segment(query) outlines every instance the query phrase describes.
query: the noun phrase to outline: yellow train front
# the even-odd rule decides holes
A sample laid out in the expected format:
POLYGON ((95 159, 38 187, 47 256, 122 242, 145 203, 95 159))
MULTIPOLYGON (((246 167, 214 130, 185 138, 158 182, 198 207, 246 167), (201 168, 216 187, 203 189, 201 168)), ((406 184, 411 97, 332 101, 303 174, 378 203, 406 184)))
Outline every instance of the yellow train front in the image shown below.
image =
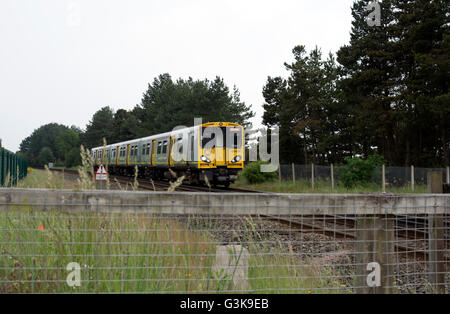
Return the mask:
POLYGON ((104 147, 96 147, 91 151, 95 166, 102 163, 107 166, 109 173, 129 176, 134 175, 136 166, 138 167, 138 175, 142 178, 152 178, 156 180, 168 179, 173 180, 183 176, 186 184, 207 184, 228 186, 237 179, 239 171, 244 167, 244 131, 241 125, 228 122, 211 122, 187 128, 182 128, 169 132, 119 143, 110 144, 104 147))

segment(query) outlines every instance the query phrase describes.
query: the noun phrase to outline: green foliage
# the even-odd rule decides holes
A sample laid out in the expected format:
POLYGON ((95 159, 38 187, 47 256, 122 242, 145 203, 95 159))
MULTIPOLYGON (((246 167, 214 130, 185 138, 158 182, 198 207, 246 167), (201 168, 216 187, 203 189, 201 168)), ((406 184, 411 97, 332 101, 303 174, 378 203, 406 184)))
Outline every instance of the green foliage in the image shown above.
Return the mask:
POLYGON ((365 159, 359 157, 355 157, 351 158, 349 157, 345 158, 345 164, 338 169, 338 173, 339 180, 343 182, 344 186, 347 188, 352 188, 358 185, 363 186, 367 185, 370 181, 373 175, 376 168, 384 164, 384 158, 377 154, 374 154, 365 159))
POLYGON ((40 152, 38 157, 39 165, 39 166, 43 166, 48 164, 49 162, 53 162, 55 161, 55 157, 52 151, 49 147, 43 147, 40 152))
POLYGON ((81 163, 80 149, 77 147, 73 147, 66 154, 65 167, 70 168, 80 165, 81 163))
POLYGON ((260 166, 267 163, 260 161, 256 161, 258 162, 252 162, 250 163, 246 166, 245 167, 241 173, 241 177, 242 175, 248 183, 253 184, 263 183, 269 181, 275 180, 277 177, 277 172, 261 172, 260 166))
POLYGON ((402 0, 389 0, 379 1, 382 13, 380 26, 369 26, 366 20, 371 11, 366 8, 373 0, 355 0, 352 6, 352 25, 349 43, 338 50, 336 54, 337 65, 332 55, 322 61, 320 50, 316 48, 308 53, 303 45, 293 48, 294 62, 284 64, 289 73, 289 78, 269 77, 263 90, 264 102, 263 125, 280 127, 280 159, 282 163, 305 163, 314 162, 318 164, 340 163, 347 157, 355 155, 369 155, 374 146, 390 165, 441 166, 450 164, 450 108, 449 104, 450 62, 449 2, 444 0, 428 1, 402 0))
POLYGON ((196 117, 201 117, 203 122, 224 121, 239 123, 244 125, 248 124, 248 120, 255 115, 248 106, 241 102, 239 92, 236 86, 231 93, 222 78, 218 77, 213 81, 206 80, 180 79, 174 82, 169 74, 162 74, 157 78, 148 86, 148 90, 145 92, 140 105, 134 108, 133 113, 136 117, 138 121, 137 127, 139 136, 145 136, 172 130, 175 126, 192 126, 196 117))
POLYGON ((104 107, 99 110, 95 112, 91 120, 86 127, 86 130, 82 137, 82 143, 88 147, 92 147, 101 146, 103 143, 103 138, 107 138, 106 139, 108 143, 112 142, 111 139, 113 134, 113 130, 114 112, 112 108, 108 107, 104 107))
POLYGON ((61 164, 65 163, 67 153, 74 147, 79 147, 79 138, 81 131, 74 126, 70 127, 54 123, 50 123, 42 126, 35 130, 30 136, 23 140, 20 146, 20 155, 29 161, 30 166, 41 166, 51 161, 56 161, 61 164), (44 150, 44 155, 41 156, 43 148, 48 148, 48 150, 44 150), (47 160, 50 156, 49 150, 51 152, 52 160, 47 160))

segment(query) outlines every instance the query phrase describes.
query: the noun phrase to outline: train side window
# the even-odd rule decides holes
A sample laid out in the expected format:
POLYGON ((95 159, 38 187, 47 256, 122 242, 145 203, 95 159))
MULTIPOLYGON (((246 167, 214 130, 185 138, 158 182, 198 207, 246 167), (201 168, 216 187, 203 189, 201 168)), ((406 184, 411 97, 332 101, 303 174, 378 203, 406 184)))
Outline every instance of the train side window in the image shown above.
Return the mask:
POLYGON ((178 151, 179 154, 183 154, 183 148, 182 137, 179 137, 177 140, 179 148, 178 151))
POLYGON ((167 141, 164 141, 163 144, 162 150, 162 154, 166 154, 167 152, 167 141))
POLYGON ((157 153, 158 155, 161 154, 162 144, 162 143, 160 140, 158 143, 157 153))
POLYGON ((194 143, 194 135, 192 132, 190 135, 190 149, 191 157, 191 161, 194 161, 194 154, 195 150, 194 143))
POLYGON ((142 149, 142 155, 145 155, 146 153, 146 148, 145 144, 143 144, 142 149))
POLYGON ((148 143, 147 146, 146 155, 149 155, 150 153, 150 143, 148 143))

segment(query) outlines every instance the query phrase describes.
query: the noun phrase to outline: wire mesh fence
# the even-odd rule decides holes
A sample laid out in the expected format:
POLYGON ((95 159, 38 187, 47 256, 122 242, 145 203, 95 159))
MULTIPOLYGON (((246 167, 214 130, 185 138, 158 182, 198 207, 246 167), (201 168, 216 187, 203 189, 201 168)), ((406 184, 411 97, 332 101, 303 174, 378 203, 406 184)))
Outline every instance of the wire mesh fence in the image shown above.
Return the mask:
MULTIPOLYGON (((311 164, 306 165, 292 164, 280 164, 280 170, 279 177, 281 181, 286 181, 297 182, 301 181, 322 186, 337 186, 342 183, 341 172, 341 167, 337 166, 327 166, 311 164)), ((421 186, 424 188, 427 183, 427 173, 433 171, 441 172, 443 177, 443 182, 450 183, 450 171, 449 167, 443 168, 420 168, 412 166, 410 167, 385 167, 385 183, 387 188, 397 188, 406 187, 414 189, 421 186), (412 179, 414 184, 411 183, 412 179)), ((382 167, 378 167, 373 170, 372 177, 368 183, 377 186, 381 192, 383 180, 382 175, 382 167)))
POLYGON ((210 193, 95 191, 81 192, 46 190, 0 189, 0 293, 145 292, 150 293, 428 293, 448 293, 450 286, 449 265, 450 195, 393 195, 307 194, 303 195, 234 193, 222 194, 210 193))

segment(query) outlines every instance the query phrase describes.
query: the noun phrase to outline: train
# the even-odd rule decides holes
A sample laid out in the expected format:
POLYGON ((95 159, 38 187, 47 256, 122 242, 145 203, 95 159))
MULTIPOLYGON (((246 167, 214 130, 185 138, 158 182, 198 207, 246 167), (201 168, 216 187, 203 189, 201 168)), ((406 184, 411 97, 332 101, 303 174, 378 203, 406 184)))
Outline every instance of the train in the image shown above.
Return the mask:
POLYGON ((183 127, 169 132, 93 148, 90 153, 96 169, 103 163, 108 169, 109 174, 117 175, 132 176, 138 167, 138 177, 158 180, 175 180, 184 176, 183 182, 187 184, 202 184, 228 187, 237 180, 239 171, 244 168, 244 130, 242 126, 236 123, 228 122, 210 122, 188 127, 183 127))
POLYGON ((28 162, 24 159, 9 151, 1 147, 0 148, 0 187, 9 187, 17 185, 18 181, 26 177, 27 176, 28 162))

